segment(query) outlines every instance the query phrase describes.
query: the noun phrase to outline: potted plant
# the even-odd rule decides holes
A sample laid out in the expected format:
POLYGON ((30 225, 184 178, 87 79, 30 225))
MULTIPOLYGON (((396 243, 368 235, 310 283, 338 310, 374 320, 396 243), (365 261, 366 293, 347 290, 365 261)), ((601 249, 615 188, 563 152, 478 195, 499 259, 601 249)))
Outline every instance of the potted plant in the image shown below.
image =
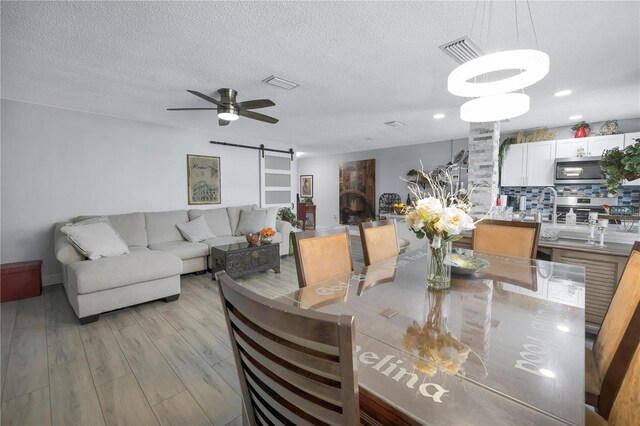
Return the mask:
POLYGON ((504 162, 509 151, 511 145, 517 143, 517 137, 508 137, 501 143, 499 148, 498 155, 499 177, 499 184, 501 183, 501 179, 502 169, 504 162))
POLYGON ((602 156, 599 164, 607 178, 607 186, 609 193, 618 195, 620 191, 620 185, 624 179, 633 180, 640 178, 640 138, 635 138, 635 143, 621 150, 617 147, 605 151, 602 156))
POLYGON ((279 209, 277 217, 280 220, 287 222, 291 224, 294 230, 290 233, 289 240, 289 255, 293 255, 293 241, 292 236, 293 232, 298 232, 298 229, 302 227, 303 223, 301 220, 298 220, 296 215, 288 206, 283 208, 279 209))
POLYGON ((585 122, 586 121, 581 121, 581 122, 574 125, 573 125, 571 129, 576 132, 575 133, 574 137, 577 138, 581 138, 586 137, 590 134, 591 128, 590 129, 590 124, 585 122))
POLYGON ((303 197, 302 202, 308 205, 313 205, 313 201, 312 197, 303 197))

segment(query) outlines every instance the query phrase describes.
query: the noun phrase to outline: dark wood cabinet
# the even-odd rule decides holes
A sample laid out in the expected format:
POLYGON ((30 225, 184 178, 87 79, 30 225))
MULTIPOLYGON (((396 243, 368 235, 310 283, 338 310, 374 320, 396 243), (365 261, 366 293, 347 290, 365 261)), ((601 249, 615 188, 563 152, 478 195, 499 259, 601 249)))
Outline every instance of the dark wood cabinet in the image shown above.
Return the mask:
POLYGON ((303 203, 297 203, 297 219, 303 222, 302 228, 303 230, 316 229, 316 205, 311 205, 303 203))

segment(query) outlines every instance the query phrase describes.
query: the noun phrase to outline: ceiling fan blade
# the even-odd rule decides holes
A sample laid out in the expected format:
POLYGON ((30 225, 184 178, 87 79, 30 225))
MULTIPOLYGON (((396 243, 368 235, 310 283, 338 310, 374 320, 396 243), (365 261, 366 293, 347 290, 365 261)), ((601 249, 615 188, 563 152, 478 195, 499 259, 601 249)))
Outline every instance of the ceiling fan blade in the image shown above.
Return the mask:
POLYGON ((188 92, 201 98, 215 104, 219 106, 222 106, 222 104, 217 100, 209 96, 196 91, 191 90, 187 90, 188 92))
POLYGON ((249 118, 269 123, 274 124, 278 122, 279 120, 275 118, 262 114, 247 110, 242 109, 238 111, 239 116, 240 115, 249 118))
POLYGON ((237 103, 237 106, 241 108, 248 109, 255 109, 268 107, 275 106, 275 103, 268 99, 258 99, 256 100, 251 100, 237 103))
POLYGON ((219 126, 227 126, 230 122, 230 121, 219 119, 219 126))
POLYGON ((170 108, 166 109, 169 111, 173 111, 190 110, 217 110, 217 108, 170 108))

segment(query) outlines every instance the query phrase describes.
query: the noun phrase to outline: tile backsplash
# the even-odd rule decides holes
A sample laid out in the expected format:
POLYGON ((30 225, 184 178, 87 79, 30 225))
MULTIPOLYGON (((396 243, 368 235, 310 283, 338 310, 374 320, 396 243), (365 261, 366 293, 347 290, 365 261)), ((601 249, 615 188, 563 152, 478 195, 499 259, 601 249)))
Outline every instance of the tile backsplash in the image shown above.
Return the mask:
MULTIPOLYGON (((516 206, 519 201, 520 196, 525 195, 527 198, 527 211, 535 210, 539 208, 546 209, 550 209, 550 203, 551 193, 547 192, 545 195, 543 206, 538 206, 538 198, 540 193, 545 187, 501 187, 500 194, 514 196, 518 199, 516 206)), ((607 189, 605 185, 562 185, 556 187, 559 196, 575 196, 588 197, 607 196, 607 189)), ((618 198, 618 205, 631 205, 637 207, 640 205, 640 186, 626 186, 622 188, 622 193, 618 198)))

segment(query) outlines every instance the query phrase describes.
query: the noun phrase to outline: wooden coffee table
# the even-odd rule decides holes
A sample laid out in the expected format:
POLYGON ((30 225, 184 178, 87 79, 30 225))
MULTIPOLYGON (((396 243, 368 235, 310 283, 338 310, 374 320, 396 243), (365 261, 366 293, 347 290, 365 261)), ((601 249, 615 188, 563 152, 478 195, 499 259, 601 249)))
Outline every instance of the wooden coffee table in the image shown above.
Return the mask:
POLYGON ((275 273, 280 273, 280 264, 279 243, 275 243, 252 246, 245 242, 230 244, 211 247, 210 253, 212 264, 212 280, 215 279, 215 273, 224 270, 232 278, 237 278, 250 273, 265 271, 269 269, 273 269, 275 273))

